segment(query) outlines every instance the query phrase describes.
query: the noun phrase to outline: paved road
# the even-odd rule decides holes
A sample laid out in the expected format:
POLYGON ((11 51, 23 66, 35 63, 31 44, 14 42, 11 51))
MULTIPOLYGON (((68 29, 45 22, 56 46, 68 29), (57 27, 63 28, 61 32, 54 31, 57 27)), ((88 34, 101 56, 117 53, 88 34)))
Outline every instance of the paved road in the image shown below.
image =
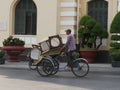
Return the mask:
POLYGON ((120 90, 120 68, 113 68, 109 65, 100 65, 94 64, 96 65, 90 65, 90 71, 88 75, 86 77, 80 78, 75 77, 71 72, 60 72, 54 76, 50 77, 43 77, 39 76, 39 74, 35 71, 30 70, 27 68, 3 68, 1 65, 0 70, 0 90, 120 90))

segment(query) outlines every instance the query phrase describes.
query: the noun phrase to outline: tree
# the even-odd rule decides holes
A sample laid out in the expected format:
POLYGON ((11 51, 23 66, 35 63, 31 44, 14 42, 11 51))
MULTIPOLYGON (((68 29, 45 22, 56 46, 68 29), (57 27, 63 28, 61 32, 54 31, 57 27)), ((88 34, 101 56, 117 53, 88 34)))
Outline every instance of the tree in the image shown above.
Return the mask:
POLYGON ((79 24, 78 36, 80 40, 81 44, 81 47, 84 48, 89 47, 87 48, 92 48, 99 49, 99 48, 102 44, 102 42, 103 38, 107 38, 108 37, 108 33, 107 30, 106 30, 97 22, 95 22, 97 21, 90 16, 86 15, 84 16, 80 19, 79 24), (97 42, 99 38, 99 43, 97 43, 97 42))

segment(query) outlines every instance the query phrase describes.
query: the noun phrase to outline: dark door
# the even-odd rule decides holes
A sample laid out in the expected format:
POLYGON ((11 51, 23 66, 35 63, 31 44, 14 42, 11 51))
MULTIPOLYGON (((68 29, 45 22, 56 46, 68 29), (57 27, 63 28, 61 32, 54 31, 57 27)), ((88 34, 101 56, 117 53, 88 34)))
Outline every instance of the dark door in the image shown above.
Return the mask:
POLYGON ((96 18, 96 22, 97 20, 100 24, 101 23, 102 26, 106 29, 107 29, 107 25, 108 15, 108 2, 104 0, 93 0, 89 2, 88 3, 88 15, 92 16, 95 20, 96 18))

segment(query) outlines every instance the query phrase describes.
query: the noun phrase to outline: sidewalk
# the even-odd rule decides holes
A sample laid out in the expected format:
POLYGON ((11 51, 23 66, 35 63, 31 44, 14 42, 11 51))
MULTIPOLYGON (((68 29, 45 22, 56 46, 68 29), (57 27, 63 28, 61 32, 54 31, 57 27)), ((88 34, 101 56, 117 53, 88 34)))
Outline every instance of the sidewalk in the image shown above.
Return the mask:
POLYGON ((0 65, 0 68, 9 68, 13 69, 11 68, 18 69, 29 69, 28 64, 29 63, 25 61, 15 62, 10 62, 6 61, 5 64, 0 65))
MULTIPOLYGON (((28 65, 28 61, 12 62, 10 62, 6 61, 5 64, 1 65, 0 64, 0 68, 6 68, 13 69, 11 68, 18 69, 29 69, 28 65)), ((114 68, 110 65, 112 64, 89 64, 90 68, 90 71, 109 71, 107 72, 111 71, 109 72, 114 71, 120 71, 120 68, 114 68)), ((66 64, 67 63, 62 63, 61 62, 60 67, 64 67, 66 64)))

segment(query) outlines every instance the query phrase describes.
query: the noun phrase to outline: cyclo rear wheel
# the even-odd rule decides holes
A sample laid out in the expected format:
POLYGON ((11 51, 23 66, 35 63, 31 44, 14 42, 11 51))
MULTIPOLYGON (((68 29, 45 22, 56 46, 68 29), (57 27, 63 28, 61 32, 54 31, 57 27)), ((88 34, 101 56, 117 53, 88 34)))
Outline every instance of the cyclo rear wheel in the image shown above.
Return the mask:
POLYGON ((87 61, 85 61, 87 60, 83 58, 79 58, 74 61, 73 62, 72 71, 75 76, 79 77, 83 77, 87 75, 89 71, 89 66, 87 61))
POLYGON ((37 63, 37 68, 36 68, 38 73, 42 76, 47 76, 51 75, 54 69, 54 65, 52 60, 44 58, 43 58, 41 62, 38 64, 37 63))
POLYGON ((59 70, 59 63, 56 57, 52 59, 54 64, 54 69, 52 73, 51 74, 51 75, 55 75, 59 70))
POLYGON ((35 70, 36 69, 36 65, 33 64, 34 61, 32 61, 34 60, 29 57, 29 60, 28 65, 30 70, 35 70))

